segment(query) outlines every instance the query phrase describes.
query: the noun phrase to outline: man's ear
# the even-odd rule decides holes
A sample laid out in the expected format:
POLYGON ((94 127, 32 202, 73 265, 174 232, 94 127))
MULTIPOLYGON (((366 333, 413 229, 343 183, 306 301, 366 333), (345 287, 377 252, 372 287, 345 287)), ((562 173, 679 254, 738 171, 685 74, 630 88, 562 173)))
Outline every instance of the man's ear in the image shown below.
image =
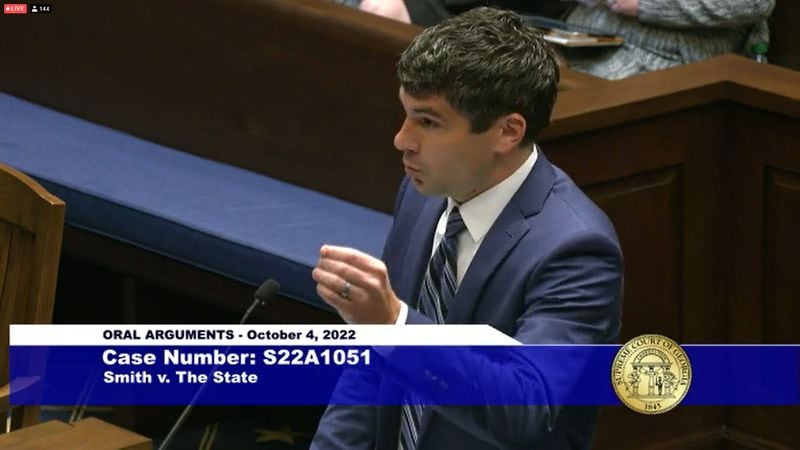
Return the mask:
POLYGON ((507 153, 517 148, 524 138, 527 127, 526 119, 520 113, 511 113, 500 117, 496 123, 498 127, 499 139, 496 151, 503 154, 507 153))

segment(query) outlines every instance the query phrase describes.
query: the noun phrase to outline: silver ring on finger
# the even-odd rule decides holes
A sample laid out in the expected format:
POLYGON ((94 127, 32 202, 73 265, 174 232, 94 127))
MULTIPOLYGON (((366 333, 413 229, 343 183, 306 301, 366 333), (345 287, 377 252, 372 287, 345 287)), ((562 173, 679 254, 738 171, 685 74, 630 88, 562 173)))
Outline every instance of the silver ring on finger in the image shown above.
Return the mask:
POLYGON ((344 299, 348 299, 351 292, 352 284, 350 281, 346 280, 343 288, 339 293, 338 291, 339 296, 343 298, 344 299))

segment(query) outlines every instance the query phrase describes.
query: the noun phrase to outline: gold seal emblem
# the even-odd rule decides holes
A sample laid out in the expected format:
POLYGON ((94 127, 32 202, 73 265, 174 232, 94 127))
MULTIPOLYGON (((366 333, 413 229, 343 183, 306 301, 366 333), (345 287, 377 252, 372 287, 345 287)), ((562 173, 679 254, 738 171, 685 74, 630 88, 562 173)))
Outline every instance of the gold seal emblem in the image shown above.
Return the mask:
POLYGON ((665 336, 654 334, 646 334, 630 340, 616 354, 611 371, 612 383, 616 394, 623 403, 634 411, 645 414, 659 414, 669 411, 680 403, 688 392, 691 381, 691 366, 687 355, 677 343, 665 336))

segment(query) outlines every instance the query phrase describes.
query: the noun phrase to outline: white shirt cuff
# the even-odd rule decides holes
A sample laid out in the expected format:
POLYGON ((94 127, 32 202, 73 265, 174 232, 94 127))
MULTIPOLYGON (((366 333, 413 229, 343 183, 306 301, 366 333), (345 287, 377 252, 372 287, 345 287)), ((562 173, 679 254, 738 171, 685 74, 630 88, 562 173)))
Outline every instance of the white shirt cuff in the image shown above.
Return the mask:
POLYGON ((401 302, 401 308, 398 315, 395 325, 405 325, 407 321, 408 315, 408 306, 405 302, 401 302))
MULTIPOLYGON (((398 315, 397 319, 394 325, 405 325, 407 321, 408 313, 408 306, 406 303, 401 301, 401 308, 398 315)), ((389 347, 374 347, 375 350, 384 357, 389 357, 394 349, 394 345, 389 347)))

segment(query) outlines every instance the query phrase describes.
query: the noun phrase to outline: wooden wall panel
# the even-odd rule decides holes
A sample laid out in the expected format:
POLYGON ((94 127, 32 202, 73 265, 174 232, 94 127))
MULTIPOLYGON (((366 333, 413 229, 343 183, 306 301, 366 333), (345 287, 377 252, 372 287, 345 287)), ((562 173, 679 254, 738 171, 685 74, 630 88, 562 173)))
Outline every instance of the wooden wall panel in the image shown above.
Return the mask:
POLYGON ((763 227, 764 149, 769 145, 764 142, 764 136, 772 132, 771 128, 777 122, 762 123, 761 115, 740 106, 731 106, 731 138, 725 152, 721 154, 720 165, 726 176, 726 194, 719 198, 724 205, 723 214, 726 220, 722 241, 726 244, 721 250, 725 256, 726 263, 722 277, 724 289, 722 293, 726 307, 724 316, 719 320, 727 322, 728 343, 763 343, 763 308, 762 303, 763 280, 763 227))
MULTIPOLYGON (((726 175, 724 185, 727 191, 719 198, 725 203, 723 216, 727 218, 724 254, 727 265, 721 279, 725 287, 724 292, 728 343, 800 343, 800 284, 795 261, 800 250, 800 137, 797 119, 743 105, 730 105, 729 144, 720 156, 720 166, 726 175)), ((800 448, 800 430, 797 426, 800 415, 800 407, 748 406, 729 408, 726 422, 732 431, 730 438, 736 448, 756 448, 787 449, 800 448)))
MULTIPOLYGON (((728 218, 726 228, 728 236, 723 240, 729 244, 723 249, 727 266, 723 275, 725 290, 723 295, 727 306, 726 318, 729 342, 742 343, 766 343, 797 342, 797 334, 786 335, 772 327, 772 316, 779 315, 800 321, 794 309, 769 312, 767 305, 771 300, 766 295, 784 283, 785 277, 774 272, 792 271, 796 264, 786 255, 784 246, 797 241, 798 228, 792 228, 793 199, 791 193, 793 174, 800 173, 800 138, 797 121, 783 115, 766 112, 740 105, 731 109, 731 141, 721 159, 722 168, 726 173, 727 195, 721 197, 721 201, 726 202, 723 215, 728 218)), ((800 300, 800 294, 794 293, 795 301, 800 300)))
POLYGON ((735 448, 777 449, 786 450, 800 448, 800 432, 797 427, 800 419, 800 407, 796 406, 740 406, 729 408, 726 423, 732 432, 734 440, 740 440, 745 442, 754 441, 759 444, 734 446, 735 448))
POLYGON ((622 179, 586 186, 585 191, 609 216, 613 222, 620 238, 625 260, 625 288, 623 312, 623 330, 620 337, 621 342, 645 333, 659 333, 676 338, 680 336, 681 324, 682 280, 682 237, 683 183, 681 167, 673 167, 622 179))
POLYGON ((720 283, 715 282, 721 272, 720 234, 725 227, 720 201, 723 171, 719 163, 719 155, 730 137, 726 130, 728 104, 713 103, 590 131, 550 139, 541 144, 551 159, 561 167, 594 198, 612 219, 622 242, 626 265, 625 307, 628 317, 623 326, 622 339, 655 330, 669 330, 668 335, 682 342, 723 342, 726 331, 724 320, 708 321, 708 317, 720 314, 724 309, 720 283), (629 180, 618 189, 637 190, 637 180, 651 188, 666 180, 655 181, 660 176, 672 176, 670 193, 662 192, 656 195, 638 192, 639 198, 624 205, 602 197, 613 196, 613 191, 600 187, 607 183, 629 180), (675 316, 668 315, 659 320, 645 317, 645 307, 640 311, 633 304, 649 306, 651 299, 659 299, 660 310, 678 311, 675 316))
POLYGON ((764 341, 770 343, 800 343, 800 276, 798 276, 798 267, 800 255, 800 173, 787 172, 776 168, 767 167, 765 177, 764 246, 764 291, 763 300, 764 314, 763 319, 764 341))
MULTIPOLYGON (((797 119, 732 102, 722 101, 625 123, 553 138, 542 144, 551 159, 565 169, 613 219, 621 239, 626 260, 626 277, 634 282, 627 284, 622 341, 637 334, 659 330, 683 342, 798 342, 797 284, 792 256, 800 253, 796 247, 799 235, 796 174, 800 172, 800 137, 797 119), (662 311, 679 311, 676 315, 664 314, 661 322, 652 320, 640 305, 649 305, 649 297, 656 297, 662 311), (664 280, 674 280, 680 291, 662 297, 664 280), (669 273, 676 265, 664 265, 664 254, 678 259, 677 274, 669 273), (663 234, 682 233, 666 248, 663 234), (777 293, 771 306, 765 295, 771 289, 777 293), (765 267, 770 264, 780 266, 780 271, 765 267)), ((754 407, 725 408, 685 407, 659 418, 641 418, 622 408, 605 408, 599 428, 595 448, 796 448, 799 434, 790 423, 800 415, 800 408, 754 407), (631 429, 647 429, 647 439, 622 433, 631 429)))
POLYGON ((629 449, 634 450, 646 449, 673 450, 698 450, 725 449, 721 428, 725 419, 724 408, 707 406, 675 409, 662 415, 646 416, 636 413, 623 406, 607 407, 602 409, 594 442, 593 448, 615 450, 629 449))
POLYGON ((540 144, 550 160, 564 170, 578 185, 583 187, 684 164, 687 148, 687 142, 698 141, 705 133, 700 129, 693 127, 683 119, 684 115, 673 114, 659 117, 651 120, 631 122, 588 132, 547 139, 540 144))

